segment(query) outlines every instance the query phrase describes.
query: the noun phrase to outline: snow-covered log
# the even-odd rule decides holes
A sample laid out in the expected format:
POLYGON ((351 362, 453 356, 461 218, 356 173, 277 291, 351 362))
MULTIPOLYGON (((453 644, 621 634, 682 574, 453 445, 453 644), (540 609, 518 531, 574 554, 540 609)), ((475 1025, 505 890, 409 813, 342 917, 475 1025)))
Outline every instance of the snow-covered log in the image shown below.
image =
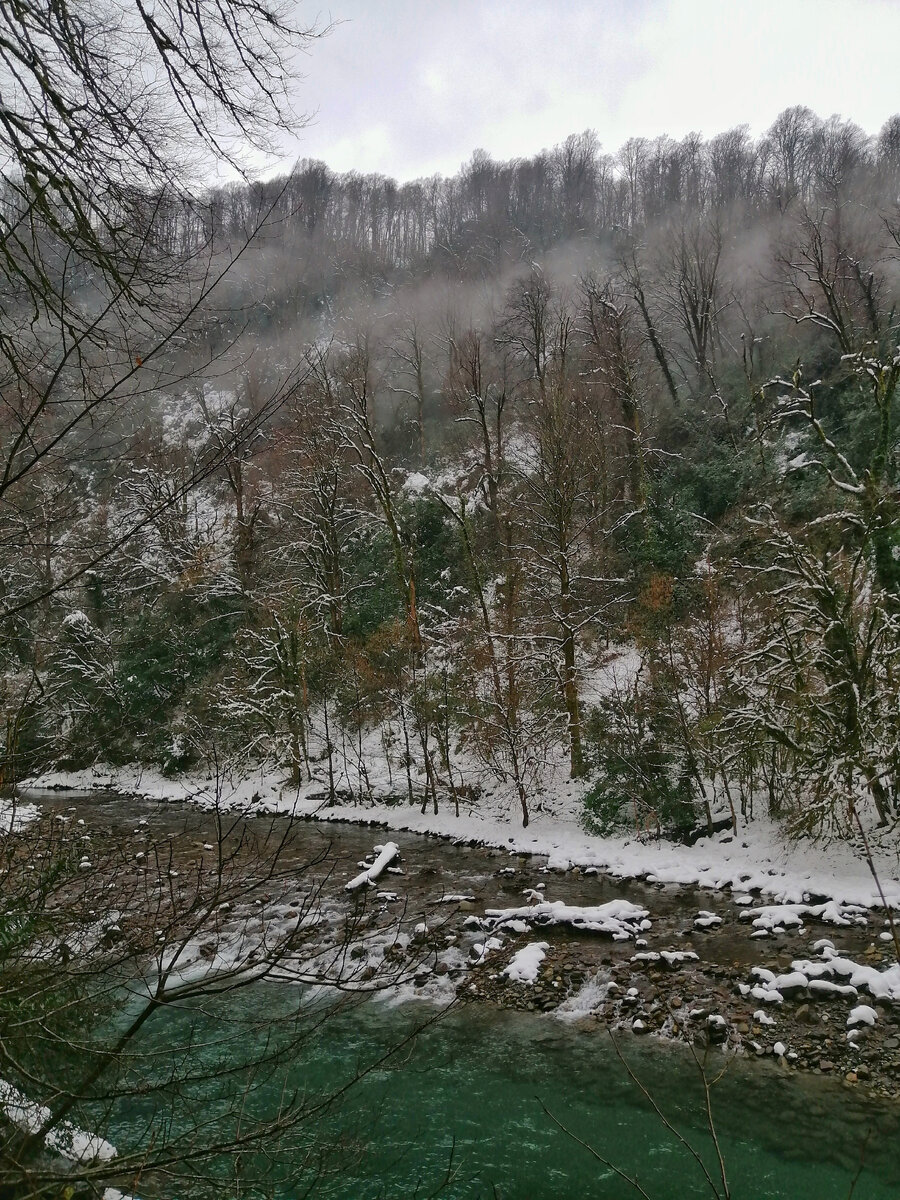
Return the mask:
POLYGON ((608 934, 615 940, 623 940, 637 936, 649 926, 648 910, 625 900, 615 899, 600 905, 590 906, 579 906, 569 905, 562 901, 544 901, 531 905, 508 909, 486 909, 486 918, 492 929, 502 929, 514 922, 524 921, 530 926, 546 927, 551 925, 566 924, 580 930, 608 934))
POLYGON ((345 885, 346 890, 353 891, 368 884, 373 884, 390 864, 399 855, 399 848, 395 842, 389 842, 383 846, 374 863, 345 885))

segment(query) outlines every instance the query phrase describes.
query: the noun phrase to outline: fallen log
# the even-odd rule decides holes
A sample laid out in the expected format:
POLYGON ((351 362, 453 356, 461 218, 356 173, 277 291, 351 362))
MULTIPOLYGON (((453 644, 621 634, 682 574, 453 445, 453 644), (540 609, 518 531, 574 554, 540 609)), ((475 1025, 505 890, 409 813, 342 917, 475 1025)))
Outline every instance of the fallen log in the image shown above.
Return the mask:
POLYGON ((353 891, 368 884, 373 884, 390 864, 399 855, 399 847, 394 842, 389 842, 383 846, 374 863, 345 885, 346 890, 353 891))

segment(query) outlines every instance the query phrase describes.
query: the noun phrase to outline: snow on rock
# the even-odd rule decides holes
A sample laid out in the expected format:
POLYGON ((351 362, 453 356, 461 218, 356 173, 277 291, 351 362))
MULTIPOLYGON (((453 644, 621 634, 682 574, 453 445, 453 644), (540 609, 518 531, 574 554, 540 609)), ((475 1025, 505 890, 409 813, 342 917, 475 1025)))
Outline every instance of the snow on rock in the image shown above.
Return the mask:
POLYGON ((764 1026, 773 1026, 777 1023, 775 1019, 766 1013, 764 1009, 758 1009, 753 1014, 753 1020, 758 1024, 764 1026))
POLYGON ((484 943, 474 943, 471 948, 470 954, 473 960, 473 965, 480 965, 491 952, 501 949, 504 943, 500 938, 492 937, 488 937, 484 943))
POLYGON ((865 910, 858 905, 850 904, 842 904, 833 900, 819 905, 811 905, 802 903, 771 905, 741 911, 739 918, 743 921, 750 921, 756 930, 775 931, 801 927, 805 916, 812 917, 825 923, 843 926, 855 924, 866 924, 865 910))
POLYGON ((694 951, 661 951, 660 956, 667 965, 671 967, 687 962, 694 961, 699 961, 699 957, 694 951))
POLYGON ((741 986, 742 994, 749 995, 766 1003, 782 1003, 785 997, 792 998, 806 993, 810 981, 806 974, 798 970, 777 975, 766 968, 757 966, 751 969, 751 976, 758 981, 753 987, 741 986))
MULTIPOLYGON (((838 954, 830 940, 823 939, 815 944, 821 956, 819 960, 793 960, 790 972, 779 974, 758 966, 751 969, 752 984, 738 984, 740 995, 749 996, 766 1004, 783 1002, 784 998, 798 997, 808 992, 812 996, 841 996, 855 998, 861 990, 866 990, 876 1000, 900 1003, 900 966, 895 962, 883 969, 859 963, 838 954)), ((867 1005, 854 1007, 853 1013, 873 1012, 867 1005)), ((762 1010, 753 1015, 758 1020, 762 1010)))
POLYGON ((695 928, 703 929, 712 928, 722 924, 722 918, 711 912, 702 909, 694 919, 693 924, 695 928))
POLYGON ((773 1046, 773 1054, 778 1058, 783 1058, 788 1050, 782 1041, 777 1041, 773 1046))
POLYGON ((846 1023, 848 1027, 864 1025, 871 1026, 875 1024, 877 1019, 877 1014, 874 1008, 868 1005, 862 1004, 853 1008, 848 1016, 846 1023))
POLYGON ((775 986, 776 977, 773 971, 758 966, 751 969, 751 976, 759 981, 753 985, 745 984, 738 985, 738 989, 741 995, 750 997, 767 1004, 773 1003, 782 1004, 784 999, 782 994, 775 986))
POLYGON ((753 986, 741 985, 740 990, 742 995, 749 995, 752 999, 766 1003, 783 1003, 784 998, 780 992, 763 984, 753 986))
POLYGON ((767 968, 756 966, 751 969, 751 975, 767 986, 773 986, 776 978, 775 973, 767 968))
POLYGON ((549 946, 548 942, 534 942, 517 951, 508 965, 502 970, 501 974, 514 981, 531 984, 536 980, 540 966, 544 959, 549 946))
POLYGON ((857 989, 851 985, 840 985, 826 979, 813 978, 809 980, 809 990, 812 995, 826 996, 831 995, 854 997, 858 995, 857 989))
POLYGON ((727 1022, 724 1017, 719 1014, 712 1014, 707 1017, 705 1031, 707 1043, 710 1045, 724 1045, 728 1038, 728 1027, 727 1022))
POLYGON ((789 998, 806 992, 809 982, 806 975, 798 971, 793 971, 776 976, 772 985, 774 989, 789 998))
POLYGON ((563 901, 544 901, 528 906, 506 909, 487 909, 485 915, 492 928, 503 928, 513 921, 525 921, 531 926, 544 927, 565 924, 579 930, 607 934, 615 940, 627 940, 638 935, 642 928, 641 922, 648 916, 648 911, 628 901, 616 899, 596 906, 577 906, 567 904, 563 901))
POLYGON ((830 989, 845 994, 851 994, 855 991, 867 990, 874 999, 900 1003, 900 966, 895 961, 883 970, 876 967, 858 963, 837 953, 832 943, 826 941, 820 945, 821 961, 797 960, 791 964, 793 969, 802 973, 808 977, 811 990, 822 991, 821 983, 834 983, 836 977, 843 982, 830 989))
POLYGON ((354 891, 368 884, 373 884, 399 854, 399 848, 395 842, 388 842, 382 848, 376 847, 376 852, 380 851, 373 864, 365 869, 345 885, 345 890, 354 891))
POLYGON ((638 953, 632 956, 631 962, 655 963, 661 961, 670 967, 678 966, 685 962, 698 961, 699 957, 694 951, 648 951, 638 953))

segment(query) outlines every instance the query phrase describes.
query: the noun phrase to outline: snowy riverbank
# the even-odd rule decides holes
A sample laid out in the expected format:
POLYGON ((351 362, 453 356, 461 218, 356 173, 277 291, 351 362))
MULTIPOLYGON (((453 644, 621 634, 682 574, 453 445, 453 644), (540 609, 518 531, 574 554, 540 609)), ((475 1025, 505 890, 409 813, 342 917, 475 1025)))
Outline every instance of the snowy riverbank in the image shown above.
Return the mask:
MULTIPOLYGON (((219 788, 219 803, 243 812, 311 815, 318 806, 320 819, 298 820, 291 831, 298 867, 321 857, 329 893, 318 896, 326 920, 284 977, 299 982, 311 980, 320 957, 343 945, 351 984, 396 1005, 415 998, 442 1006, 452 1000, 540 1013, 556 1019, 776 1060, 784 1067, 832 1076, 886 1097, 898 1097, 900 976, 885 915, 869 908, 858 863, 846 857, 844 876, 832 876, 831 896, 811 889, 810 881, 824 876, 835 851, 811 846, 820 860, 748 867, 764 845, 775 863, 776 833, 752 826, 748 837, 719 836, 686 848, 584 836, 571 819, 541 813, 524 832, 488 814, 422 813, 405 805, 323 807, 312 794, 297 803, 264 771, 229 792, 219 788), (352 945, 345 944, 346 916, 366 916, 352 945), (397 830, 390 841, 364 826, 381 818, 397 830), (619 872, 604 871, 596 864, 618 856, 619 872)), ((43 784, 82 789, 33 794, 51 817, 78 818, 77 837, 122 844, 126 875, 167 887, 173 871, 161 873, 148 851, 157 837, 176 858, 174 877, 191 876, 214 839, 213 797, 198 779, 172 782, 144 773, 100 771, 92 775, 43 778, 43 784)), ((247 950, 243 932, 249 919, 257 933, 278 939, 299 915, 298 890, 293 882, 283 895, 266 896, 265 909, 238 909, 210 936, 192 938, 180 968, 189 974, 228 964, 247 950)), ((288 832, 277 819, 276 839, 288 832)))
MULTIPOLYGON (((527 828, 522 828, 511 797, 500 788, 485 791, 476 804, 468 804, 456 817, 451 799, 445 798, 438 813, 385 798, 329 805, 321 778, 297 787, 285 783, 282 771, 264 766, 214 787, 213 780, 195 774, 170 779, 150 768, 97 766, 78 772, 48 772, 23 783, 24 799, 40 803, 40 789, 105 790, 240 811, 373 824, 395 831, 408 831, 491 846, 513 852, 547 856, 550 869, 600 870, 613 877, 757 894, 779 904, 838 902, 870 908, 881 906, 878 888, 860 844, 844 841, 789 840, 782 829, 765 817, 745 822, 734 835, 730 830, 702 838, 691 846, 643 836, 598 836, 583 829, 581 795, 577 785, 563 780, 543 794, 527 828)), ((893 838, 872 839, 873 859, 886 902, 900 908, 900 851, 893 838)))

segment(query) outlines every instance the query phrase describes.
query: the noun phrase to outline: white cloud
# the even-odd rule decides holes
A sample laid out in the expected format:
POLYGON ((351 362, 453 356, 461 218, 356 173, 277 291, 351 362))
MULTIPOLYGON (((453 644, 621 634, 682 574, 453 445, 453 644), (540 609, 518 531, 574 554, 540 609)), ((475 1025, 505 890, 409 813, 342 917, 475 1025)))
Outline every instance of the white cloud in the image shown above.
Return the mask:
POLYGON ((321 158, 338 170, 377 171, 406 179, 439 171, 450 174, 480 146, 497 158, 531 154, 589 126, 596 129, 605 148, 613 152, 628 136, 681 135, 693 129, 709 135, 744 122, 757 134, 786 106, 803 102, 824 117, 838 111, 874 133, 897 106, 895 55, 900 39, 900 5, 894 0, 584 0, 377 0, 336 0, 330 14, 340 24, 301 64, 308 78, 298 93, 298 106, 317 109, 316 121, 295 143, 298 155, 321 158))

